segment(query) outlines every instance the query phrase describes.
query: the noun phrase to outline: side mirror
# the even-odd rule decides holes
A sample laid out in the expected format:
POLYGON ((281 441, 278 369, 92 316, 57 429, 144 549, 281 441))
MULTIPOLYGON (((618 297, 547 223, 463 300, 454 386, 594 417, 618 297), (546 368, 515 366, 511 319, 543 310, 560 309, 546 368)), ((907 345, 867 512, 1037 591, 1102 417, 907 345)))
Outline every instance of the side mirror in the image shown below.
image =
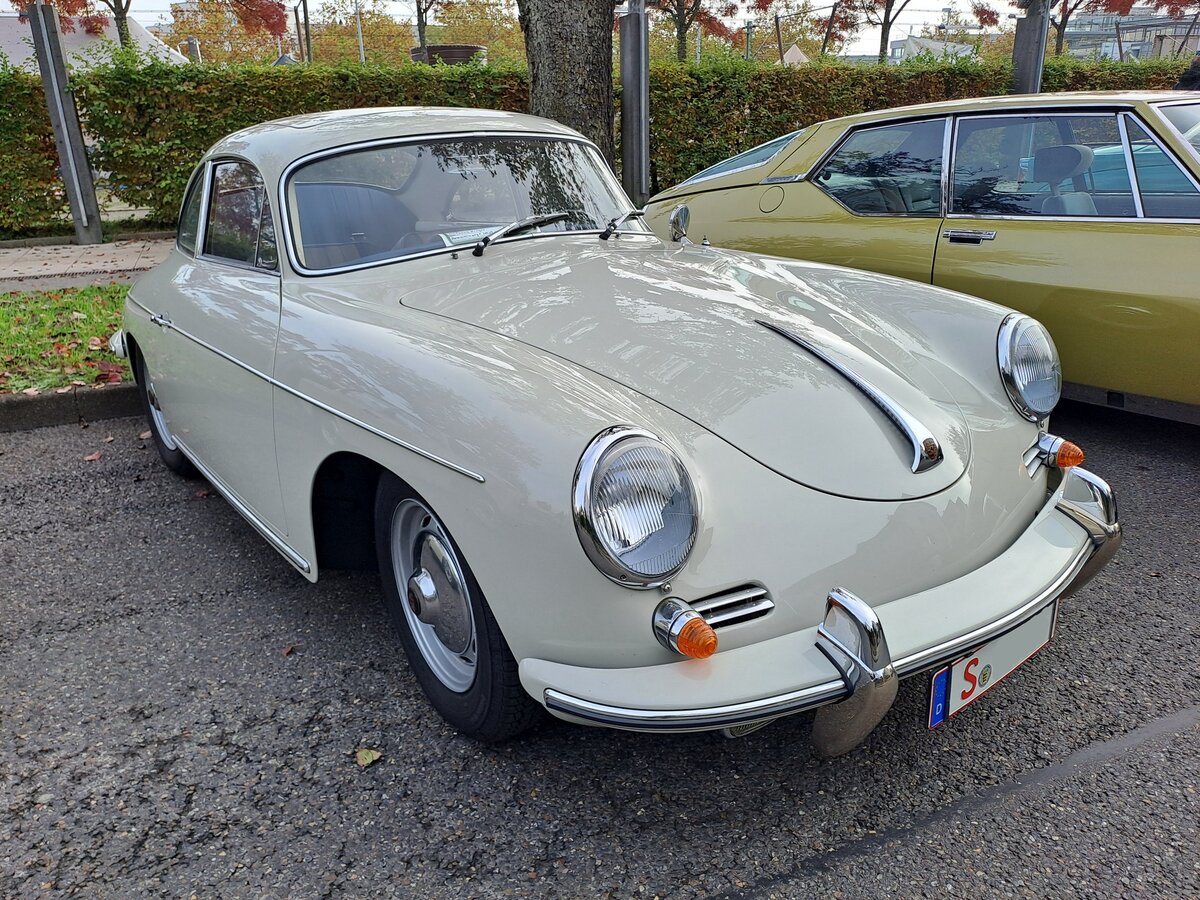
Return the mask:
POLYGON ((669 219, 670 236, 672 240, 676 242, 683 242, 686 240, 687 232, 690 220, 690 211, 686 205, 681 204, 674 207, 670 214, 669 219))

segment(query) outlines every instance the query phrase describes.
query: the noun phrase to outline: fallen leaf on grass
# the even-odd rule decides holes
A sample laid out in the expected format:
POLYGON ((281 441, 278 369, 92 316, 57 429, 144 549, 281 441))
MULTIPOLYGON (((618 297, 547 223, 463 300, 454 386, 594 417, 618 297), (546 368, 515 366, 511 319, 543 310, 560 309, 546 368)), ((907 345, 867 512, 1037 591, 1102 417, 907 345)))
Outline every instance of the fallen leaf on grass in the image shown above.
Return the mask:
POLYGON ((149 429, 145 431, 140 433, 137 437, 141 440, 147 440, 152 437, 152 433, 149 429))
POLYGON ((87 316, 85 313, 77 311, 73 311, 70 315, 71 318, 75 320, 86 320, 87 316))
POLYGON ((104 342, 102 338, 98 337, 93 337, 88 340, 88 349, 93 351, 102 349, 104 342))
POLYGON ((289 656, 297 649, 297 645, 290 643, 282 647, 281 655, 285 657, 289 656))
POLYGON ((92 462, 100 460, 102 457, 101 451, 97 451, 93 453, 85 456, 84 456, 82 460, 92 462))
POLYGON ((356 751, 355 758, 358 765, 363 768, 368 767, 380 759, 382 755, 379 751, 373 749, 361 748, 356 751))
POLYGON ((70 392, 73 388, 69 386, 62 387, 55 389, 55 394, 62 394, 70 392))
POLYGON ((40 391, 36 388, 27 388, 22 391, 22 394, 29 396, 35 396, 39 395, 40 391))

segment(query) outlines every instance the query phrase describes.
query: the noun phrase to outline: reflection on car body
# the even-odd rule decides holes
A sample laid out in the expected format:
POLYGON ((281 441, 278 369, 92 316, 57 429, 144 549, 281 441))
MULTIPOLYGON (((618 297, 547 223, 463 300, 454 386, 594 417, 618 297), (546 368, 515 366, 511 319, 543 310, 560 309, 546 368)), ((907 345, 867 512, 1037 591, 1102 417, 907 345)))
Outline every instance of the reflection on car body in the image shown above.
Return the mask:
POLYGON ((130 356, 160 456, 176 472, 201 474, 309 580, 338 567, 375 569, 412 670, 434 707, 455 727, 479 740, 503 740, 530 726, 544 710, 571 721, 646 731, 751 730, 781 716, 817 707, 814 741, 822 753, 843 753, 863 740, 893 703, 897 679, 976 657, 993 660, 997 682, 1016 653, 1045 644, 1062 600, 1093 578, 1120 544, 1120 527, 1111 489, 1080 466, 1080 449, 1047 430, 1061 384, 1057 351, 1036 320, 988 303, 883 276, 660 240, 642 223, 594 147, 573 131, 537 118, 484 111, 395 109, 316 114, 257 126, 220 141, 199 164, 185 194, 176 250, 130 290, 119 347, 130 356))
POLYGON ((1200 422, 1200 381, 1193 376, 1200 361, 1200 268, 1194 249, 1200 230, 1200 100, 1192 93, 1111 94, 1096 93, 984 98, 878 111, 812 125, 799 132, 723 162, 650 200, 646 220, 664 237, 671 209, 687 204, 694 227, 716 245, 858 267, 926 282, 990 299, 1036 316, 1050 329, 1061 352, 1069 396, 1200 422))

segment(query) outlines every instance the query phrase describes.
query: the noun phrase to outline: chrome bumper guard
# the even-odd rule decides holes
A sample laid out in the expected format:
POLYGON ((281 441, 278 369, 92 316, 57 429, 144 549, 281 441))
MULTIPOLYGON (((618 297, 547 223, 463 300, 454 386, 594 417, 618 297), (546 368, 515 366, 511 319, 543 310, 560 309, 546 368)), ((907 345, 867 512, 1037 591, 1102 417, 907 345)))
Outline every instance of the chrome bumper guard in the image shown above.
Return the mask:
POLYGON ((945 664, 1020 624, 1059 598, 1076 593, 1106 565, 1120 545, 1122 536, 1114 493, 1103 479, 1082 468, 1064 470, 1062 490, 1055 507, 1084 529, 1090 540, 1063 575, 1017 609, 984 627, 893 661, 879 617, 869 605, 841 587, 828 595, 824 620, 818 627, 817 646, 835 667, 839 678, 787 693, 719 707, 670 710, 617 707, 577 698, 549 688, 544 691, 545 705, 550 709, 572 717, 612 727, 657 732, 680 732, 725 728, 758 723, 820 707, 813 734, 815 749, 828 757, 848 751, 862 741, 889 710, 896 696, 898 679, 945 664))

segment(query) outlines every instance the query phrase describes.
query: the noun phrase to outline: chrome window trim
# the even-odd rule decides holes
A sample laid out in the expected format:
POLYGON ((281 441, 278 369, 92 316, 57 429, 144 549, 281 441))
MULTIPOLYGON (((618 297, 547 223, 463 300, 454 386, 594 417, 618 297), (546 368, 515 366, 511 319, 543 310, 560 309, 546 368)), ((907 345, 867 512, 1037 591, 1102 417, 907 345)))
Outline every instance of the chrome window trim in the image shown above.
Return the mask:
POLYGON ((950 210, 951 172, 951 163, 954 140, 957 128, 957 118, 953 116, 946 116, 946 126, 943 138, 941 184, 942 195, 940 208, 943 219, 950 210))
MULTIPOLYGON (((951 149, 953 156, 952 163, 956 161, 959 123, 964 120, 995 118, 1070 116, 1087 118, 1092 117, 1112 116, 1119 121, 1121 114, 1132 107, 1110 104, 1100 107, 1032 107, 994 112, 984 114, 972 113, 956 116, 954 139, 951 149), (1028 110, 1038 110, 1034 114, 1028 110)), ((952 212, 950 204, 953 192, 953 182, 951 182, 946 211, 946 218, 975 218, 1023 221, 1112 221, 1125 222, 1138 220, 1140 216, 1082 216, 998 215, 952 212)), ((1136 194, 1135 183, 1131 183, 1131 193, 1136 194)), ((1140 202, 1135 199, 1135 206, 1140 202)))
POLYGON ((209 160, 203 160, 196 168, 192 175, 184 192, 181 202, 175 241, 176 248, 187 256, 195 258, 203 246, 200 242, 201 234, 205 225, 207 201, 207 176, 209 168, 209 160), (182 246, 179 239, 180 231, 183 220, 183 212, 189 197, 189 193, 198 179, 203 179, 200 183, 200 210, 197 220, 196 247, 190 250, 182 246))
MULTIPOLYGON (((318 150, 295 159, 285 167, 279 178, 277 189, 284 246, 289 263, 295 273, 303 277, 318 277, 368 269, 435 256, 460 253, 472 245, 467 244, 430 250, 382 260, 312 270, 302 264, 296 251, 292 223, 294 210, 288 201, 287 186, 296 169, 324 158, 380 147, 399 146, 453 139, 494 138, 514 138, 574 143, 584 146, 599 156, 599 151, 594 143, 581 136, 562 135, 549 132, 534 132, 515 130, 475 130, 458 132, 441 132, 368 140, 318 150)), ((600 229, 515 236, 495 241, 495 247, 513 241, 541 238, 600 234, 604 229, 600 229)), ((607 166, 602 166, 601 170, 618 196, 629 201, 623 190, 607 166)), ((647 228, 646 235, 651 236, 652 232, 647 228)), ((627 237, 638 233, 626 233, 627 237)))
MULTIPOLYGON (((208 208, 212 183, 215 179, 215 170, 217 166, 229 163, 236 163, 249 166, 258 178, 263 188, 264 200, 269 199, 270 192, 266 181, 258 167, 249 160, 233 156, 223 156, 207 160, 208 174, 203 199, 202 221, 203 225, 202 234, 198 239, 198 248, 193 257, 198 261, 205 261, 224 265, 239 269, 280 277, 282 268, 277 264, 274 269, 266 269, 253 264, 215 255, 204 251, 204 240, 207 236, 209 215, 208 208)), ((256 237, 255 259, 261 242, 261 209, 260 209, 258 233, 256 237)))
POLYGON ((1092 222, 1125 224, 1134 223, 1169 224, 1195 225, 1200 224, 1200 218, 1190 219, 1145 217, 1140 219, 1133 216, 1123 217, 1099 216, 1035 216, 991 215, 971 213, 953 213, 944 218, 960 220, 1038 222, 1092 222))
MULTIPOLYGON (((823 194, 835 202, 852 215, 865 218, 908 218, 919 219, 942 218, 947 208, 944 201, 940 210, 926 213, 896 212, 870 213, 857 212, 851 209, 838 198, 824 189, 817 180, 820 171, 845 143, 859 132, 907 124, 918 124, 939 119, 948 124, 951 117, 947 112, 939 114, 873 122, 851 127, 804 173, 800 180, 809 180, 823 194)), ((943 141, 942 179, 946 179, 945 137, 943 141)))
POLYGON ((1144 218, 1144 209, 1141 197, 1141 189, 1134 165, 1133 158, 1133 151, 1127 128, 1126 117, 1131 114, 1122 112, 1117 115, 1118 130, 1121 140, 1125 160, 1127 176, 1130 183, 1134 199, 1136 217, 1140 219, 1144 218))
POLYGON ((170 319, 156 314, 131 296, 126 300, 151 318, 153 323, 174 332, 271 385, 340 419, 365 430, 374 435, 439 465, 466 476, 479 483, 485 483, 484 476, 362 421, 298 390, 275 378, 260 371, 174 324, 170 319))

